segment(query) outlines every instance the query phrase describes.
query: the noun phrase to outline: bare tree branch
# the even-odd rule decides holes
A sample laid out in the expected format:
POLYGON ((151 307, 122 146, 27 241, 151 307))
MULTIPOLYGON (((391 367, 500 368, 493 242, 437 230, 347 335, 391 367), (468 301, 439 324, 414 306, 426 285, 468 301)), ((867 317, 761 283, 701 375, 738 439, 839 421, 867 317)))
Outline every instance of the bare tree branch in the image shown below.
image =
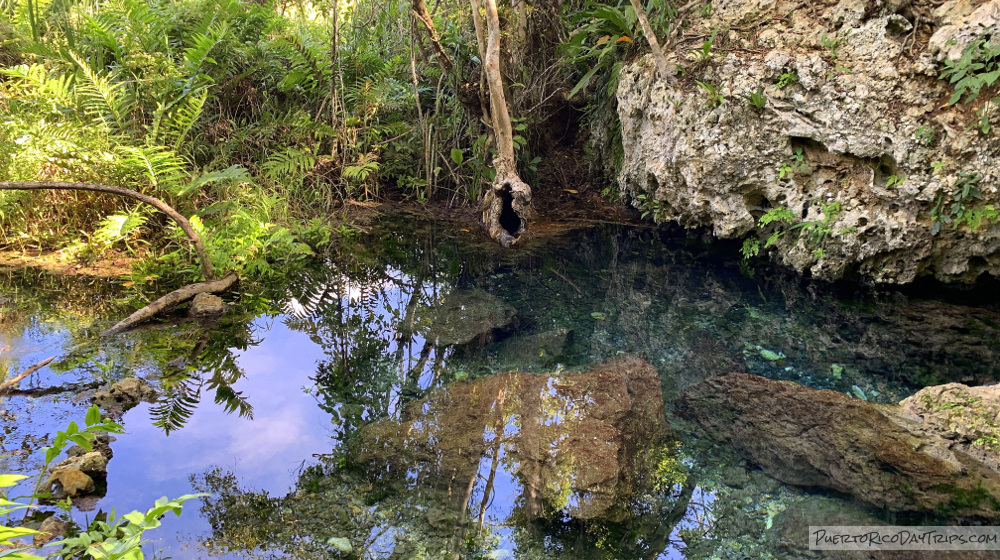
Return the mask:
POLYGON ((77 190, 108 193, 126 197, 151 205, 174 220, 187 236, 193 245, 201 263, 203 274, 207 280, 214 280, 214 273, 204 245, 200 237, 186 218, 160 199, 121 187, 86 183, 56 182, 0 182, 0 190, 77 190))

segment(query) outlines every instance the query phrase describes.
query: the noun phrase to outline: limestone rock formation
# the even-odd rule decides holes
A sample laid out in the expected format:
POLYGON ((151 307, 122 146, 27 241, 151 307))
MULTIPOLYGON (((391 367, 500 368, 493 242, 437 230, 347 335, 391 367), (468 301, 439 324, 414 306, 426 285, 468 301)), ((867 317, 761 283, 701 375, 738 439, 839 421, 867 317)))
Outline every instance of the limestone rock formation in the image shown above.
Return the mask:
POLYGON ((996 396, 999 392, 956 387, 924 389, 900 405, 879 405, 855 399, 834 391, 816 390, 791 383, 742 374, 732 374, 709 379, 685 390, 677 402, 677 414, 698 424, 711 437, 729 444, 746 459, 762 467, 769 475, 791 485, 827 488, 854 495, 869 503, 895 511, 934 511, 962 516, 1000 517, 1000 474, 996 467, 997 448, 980 441, 978 451, 970 452, 970 438, 982 439, 981 431, 990 428, 971 428, 971 414, 957 419, 942 411, 971 406, 996 424, 1000 401, 994 399, 987 404, 981 399, 996 396), (983 454, 991 454, 992 460, 982 460, 983 454))
POLYGON ((960 218, 981 217, 1000 206, 999 146, 993 133, 980 133, 977 112, 983 102, 948 106, 954 88, 938 77, 946 61, 960 58, 965 47, 992 28, 1000 15, 1000 2, 953 1, 871 2, 856 0, 817 3, 788 0, 729 0, 714 3, 711 16, 697 18, 670 57, 687 72, 674 82, 656 79, 651 58, 624 67, 617 92, 624 158, 618 181, 624 197, 663 221, 675 221, 686 227, 709 227, 719 238, 757 237, 761 248, 795 269, 827 280, 854 275, 889 283, 907 283, 924 274, 944 281, 972 281, 984 273, 1000 276, 1000 226, 994 217, 974 224, 960 218), (777 209, 787 209, 786 219, 761 227, 760 217, 777 209), (697 53, 708 35, 716 38, 709 57, 697 53), (747 97, 760 90, 767 101, 758 109, 747 97), (774 233, 782 234, 769 249, 763 245, 774 233))
POLYGON ((226 305, 220 297, 216 295, 208 293, 198 293, 193 299, 188 309, 188 316, 196 318, 218 317, 224 314, 226 310, 226 305))

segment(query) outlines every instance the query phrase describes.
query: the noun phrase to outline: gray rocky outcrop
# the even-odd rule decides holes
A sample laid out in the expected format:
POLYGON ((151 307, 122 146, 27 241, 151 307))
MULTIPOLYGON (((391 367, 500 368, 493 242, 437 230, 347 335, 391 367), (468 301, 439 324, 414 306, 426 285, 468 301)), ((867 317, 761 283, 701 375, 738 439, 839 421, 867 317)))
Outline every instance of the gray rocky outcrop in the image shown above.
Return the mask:
POLYGON ((854 275, 889 283, 906 283, 927 274, 944 281, 970 282, 985 273, 1000 275, 1000 225, 994 220, 955 226, 954 194, 973 173, 982 199, 967 199, 966 209, 983 215, 1000 204, 997 132, 982 134, 975 125, 981 102, 948 106, 953 87, 938 78, 945 60, 953 60, 1000 20, 1000 1, 950 1, 939 5, 928 0, 875 2, 860 0, 815 3, 786 0, 728 0, 713 3, 712 16, 696 18, 669 57, 686 71, 674 81, 655 79, 650 57, 623 68, 617 92, 624 156, 619 182, 623 197, 664 221, 675 221, 686 227, 710 228, 720 238, 757 237, 763 250, 798 271, 829 280, 854 275), (790 220, 761 227, 759 217, 779 207, 790 210, 790 220), (710 57, 696 54, 714 29, 718 31, 710 57), (761 88, 768 101, 757 109, 746 97, 761 88), (717 104, 708 102, 708 87, 717 88, 724 98, 717 104), (769 249, 764 242, 775 232, 785 232, 769 249))
POLYGON ((878 507, 896 511, 934 511, 962 516, 1000 517, 1000 472, 997 468, 999 391, 994 388, 972 389, 959 384, 924 389, 898 405, 880 405, 858 400, 834 391, 812 389, 795 384, 741 373, 712 378, 686 389, 678 400, 676 411, 680 416, 694 421, 709 437, 730 444, 737 452, 775 478, 791 485, 828 488, 855 496, 878 507))
POLYGON ((226 305, 219 296, 209 293, 198 293, 192 300, 187 312, 189 317, 198 318, 205 318, 218 317, 224 314, 226 310, 226 305))
POLYGON ((136 378, 125 378, 113 384, 109 389, 95 392, 91 398, 91 402, 98 405, 102 410, 127 410, 137 405, 141 402, 154 402, 158 396, 155 389, 144 379, 136 378))

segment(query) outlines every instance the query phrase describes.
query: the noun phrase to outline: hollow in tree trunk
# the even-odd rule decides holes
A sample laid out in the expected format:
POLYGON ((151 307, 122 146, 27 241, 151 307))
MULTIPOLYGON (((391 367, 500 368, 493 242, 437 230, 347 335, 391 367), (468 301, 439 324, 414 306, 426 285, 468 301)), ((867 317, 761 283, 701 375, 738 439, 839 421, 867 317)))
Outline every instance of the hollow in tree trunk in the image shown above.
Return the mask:
POLYGON ((513 129, 508 112, 500 69, 500 24, 495 0, 471 0, 473 10, 478 13, 480 6, 484 8, 487 33, 487 42, 483 67, 489 90, 491 117, 498 155, 494 160, 496 175, 491 187, 484 195, 482 220, 490 236, 506 247, 513 246, 526 229, 533 213, 531 203, 532 195, 530 186, 520 178, 516 168, 513 140, 513 129))

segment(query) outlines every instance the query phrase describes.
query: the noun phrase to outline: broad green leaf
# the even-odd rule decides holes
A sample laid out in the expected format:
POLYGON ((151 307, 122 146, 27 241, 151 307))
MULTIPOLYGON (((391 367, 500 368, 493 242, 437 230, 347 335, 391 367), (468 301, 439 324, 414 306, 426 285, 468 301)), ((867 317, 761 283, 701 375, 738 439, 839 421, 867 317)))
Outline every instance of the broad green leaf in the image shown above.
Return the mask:
POLYGON ((455 164, 460 165, 464 162, 464 154, 462 150, 458 148, 453 148, 451 151, 451 158, 455 164))
POLYGON ((102 419, 100 410, 97 405, 92 405, 88 410, 85 418, 85 422, 88 427, 100 423, 102 419))
POLYGON ((5 488, 11 487, 15 485, 20 481, 25 479, 29 477, 23 475, 7 474, 0 474, 0 487, 5 488))

